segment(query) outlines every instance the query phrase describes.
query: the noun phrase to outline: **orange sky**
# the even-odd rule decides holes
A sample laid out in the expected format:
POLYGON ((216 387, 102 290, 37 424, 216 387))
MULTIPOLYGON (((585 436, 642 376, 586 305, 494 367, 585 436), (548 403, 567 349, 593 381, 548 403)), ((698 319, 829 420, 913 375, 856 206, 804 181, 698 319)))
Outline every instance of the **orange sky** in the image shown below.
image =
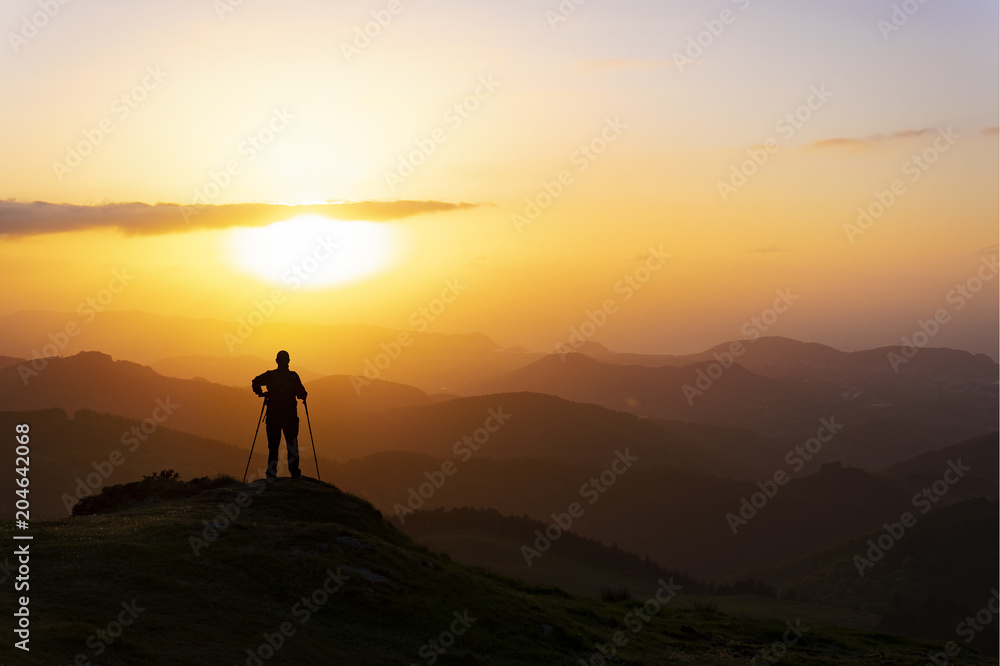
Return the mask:
POLYGON ((768 332, 853 349, 895 344, 941 307, 955 315, 934 343, 997 355, 996 274, 982 266, 997 251, 997 6, 983 1, 926 6, 892 30, 890 5, 850 1, 831 6, 754 2, 589 4, 555 23, 545 3, 517 2, 475 7, 434 1, 346 8, 316 2, 246 3, 221 13, 209 2, 163 10, 102 0, 64 6, 32 33, 37 3, 17 0, 0 9, 0 21, 8 30, 0 78, 12 101, 0 109, 0 253, 0 276, 8 286, 0 314, 39 309, 70 312, 125 267, 136 276, 108 307, 234 320, 275 287, 289 292, 279 320, 412 327, 412 314, 456 280, 467 287, 430 328, 442 332, 483 331, 502 344, 549 350, 611 297, 620 306, 594 338, 621 351, 688 352, 736 337, 747 320, 770 306, 780 288, 801 296, 768 332), (440 205, 292 209, 235 207, 247 203, 297 203, 425 201, 440 205), (671 258, 632 294, 617 287, 640 272, 652 246, 671 258), (953 291, 983 271, 991 277, 959 310, 953 291), (174 208, 106 208, 120 202, 180 204, 174 208), (886 212, 858 225, 858 207, 876 212, 886 212), (288 279, 313 264, 308 280, 288 279), (265 231, 269 222, 299 220, 265 231))

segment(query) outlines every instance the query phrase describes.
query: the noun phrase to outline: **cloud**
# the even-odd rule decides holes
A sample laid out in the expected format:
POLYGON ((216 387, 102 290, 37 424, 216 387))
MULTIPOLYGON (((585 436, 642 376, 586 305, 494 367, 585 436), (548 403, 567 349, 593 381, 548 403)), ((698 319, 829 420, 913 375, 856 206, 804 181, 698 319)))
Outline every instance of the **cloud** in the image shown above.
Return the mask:
POLYGON ((235 227, 250 227, 263 226, 304 214, 316 214, 343 220, 365 220, 379 222, 404 219, 422 214, 448 212, 476 208, 478 204, 425 201, 378 201, 346 202, 300 205, 262 204, 258 203, 196 206, 174 204, 118 203, 92 206, 0 200, 0 236, 25 236, 96 229, 114 229, 126 235, 153 235, 235 227))
POLYGON ((994 127, 988 127, 983 129, 982 132, 985 135, 995 135, 1000 134, 1000 127, 992 126, 994 127))
POLYGON ((665 68, 670 66, 671 62, 667 60, 616 59, 605 59, 603 60, 596 60, 582 61, 575 64, 575 68, 580 71, 588 73, 616 70, 631 71, 646 71, 665 68))
POLYGON ((807 146, 816 149, 836 148, 849 149, 864 149, 896 141, 903 141, 929 134, 938 133, 938 128, 925 128, 917 130, 908 129, 890 134, 878 134, 863 138, 856 138, 842 137, 819 140, 807 146))

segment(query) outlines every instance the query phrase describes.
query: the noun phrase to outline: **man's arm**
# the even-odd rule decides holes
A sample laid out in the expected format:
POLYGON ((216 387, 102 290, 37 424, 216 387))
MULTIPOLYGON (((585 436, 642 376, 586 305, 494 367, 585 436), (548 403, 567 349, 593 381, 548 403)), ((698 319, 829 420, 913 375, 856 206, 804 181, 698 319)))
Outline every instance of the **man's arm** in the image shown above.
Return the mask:
POLYGON ((266 386, 267 378, 267 372, 257 376, 253 379, 252 384, 252 389, 256 395, 260 396, 264 395, 261 389, 262 384, 266 386))
POLYGON ((297 384, 295 395, 301 400, 305 401, 307 397, 307 393, 297 373, 293 371, 294 376, 297 384))

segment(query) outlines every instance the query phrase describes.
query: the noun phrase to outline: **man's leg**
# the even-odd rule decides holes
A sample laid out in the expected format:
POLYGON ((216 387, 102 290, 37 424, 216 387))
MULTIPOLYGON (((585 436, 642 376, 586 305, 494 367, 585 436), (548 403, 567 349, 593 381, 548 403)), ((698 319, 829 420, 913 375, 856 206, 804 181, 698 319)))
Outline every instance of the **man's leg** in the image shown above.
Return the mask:
POLYGON ((294 478, 301 476, 301 471, 299 465, 299 454, 297 438, 299 427, 299 420, 296 415, 283 426, 287 451, 288 465, 290 475, 294 478))
POLYGON ((281 436, 281 423, 279 418, 266 418, 266 431, 268 443, 268 462, 266 474, 266 481, 269 483, 273 482, 276 478, 279 451, 281 436))

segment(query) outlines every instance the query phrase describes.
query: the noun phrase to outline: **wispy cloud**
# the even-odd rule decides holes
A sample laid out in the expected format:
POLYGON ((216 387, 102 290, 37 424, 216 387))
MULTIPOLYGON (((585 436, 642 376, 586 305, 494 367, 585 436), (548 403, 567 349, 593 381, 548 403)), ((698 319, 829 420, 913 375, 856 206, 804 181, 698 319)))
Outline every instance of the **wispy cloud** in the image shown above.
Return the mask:
POLYGON ((890 134, 877 134, 862 138, 840 137, 820 140, 813 143, 807 147, 818 149, 836 148, 847 149, 864 149, 899 141, 903 141, 938 132, 937 128, 926 128, 916 130, 912 129, 904 130, 890 134))
POLYGON ((16 237, 96 229, 115 229, 126 235, 153 235, 235 227, 253 227, 266 225, 300 215, 315 214, 342 220, 365 220, 377 222, 403 219, 423 214, 448 212, 476 208, 478 204, 425 201, 375 201, 347 202, 301 205, 264 204, 257 203, 247 204, 188 206, 177 204, 118 203, 90 206, 6 200, 0 202, 0 235, 16 237))

